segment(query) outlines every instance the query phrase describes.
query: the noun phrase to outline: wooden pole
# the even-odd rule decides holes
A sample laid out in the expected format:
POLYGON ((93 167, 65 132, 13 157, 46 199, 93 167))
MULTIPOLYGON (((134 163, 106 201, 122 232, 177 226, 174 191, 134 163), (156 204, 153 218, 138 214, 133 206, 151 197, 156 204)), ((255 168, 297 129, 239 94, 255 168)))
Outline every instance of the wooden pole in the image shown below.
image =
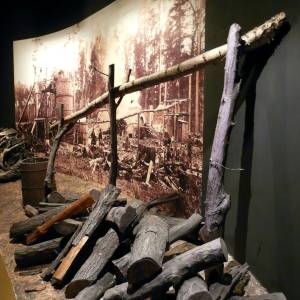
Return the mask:
POLYGON ((114 75, 115 71, 114 68, 114 64, 109 65, 109 78, 108 82, 109 98, 110 118, 111 140, 111 163, 110 172, 109 183, 115 186, 116 186, 116 182, 118 171, 118 165, 117 144, 117 130, 116 113, 116 109, 117 107, 115 102, 114 85, 114 75))
POLYGON ((237 82, 236 71, 237 73, 238 56, 240 41, 240 33, 241 27, 237 24, 232 24, 228 36, 228 49, 226 57, 223 94, 222 94, 215 133, 211 152, 206 194, 205 205, 205 226, 201 228, 201 236, 204 241, 208 241, 223 235, 223 227, 227 212, 230 206, 230 196, 225 192, 223 184, 224 166, 225 151, 229 137, 229 133, 232 123, 232 119, 235 102, 239 94, 240 86, 240 82, 237 82))

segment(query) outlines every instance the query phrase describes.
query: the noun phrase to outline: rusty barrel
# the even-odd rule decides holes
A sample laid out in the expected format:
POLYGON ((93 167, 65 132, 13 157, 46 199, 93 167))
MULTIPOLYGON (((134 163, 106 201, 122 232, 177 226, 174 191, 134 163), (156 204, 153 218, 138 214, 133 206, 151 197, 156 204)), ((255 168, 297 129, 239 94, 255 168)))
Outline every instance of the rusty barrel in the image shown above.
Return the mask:
POLYGON ((21 165, 21 180, 22 186, 23 206, 28 204, 32 206, 37 207, 39 202, 43 201, 45 194, 44 181, 46 174, 48 159, 46 158, 30 158, 24 160, 21 165))

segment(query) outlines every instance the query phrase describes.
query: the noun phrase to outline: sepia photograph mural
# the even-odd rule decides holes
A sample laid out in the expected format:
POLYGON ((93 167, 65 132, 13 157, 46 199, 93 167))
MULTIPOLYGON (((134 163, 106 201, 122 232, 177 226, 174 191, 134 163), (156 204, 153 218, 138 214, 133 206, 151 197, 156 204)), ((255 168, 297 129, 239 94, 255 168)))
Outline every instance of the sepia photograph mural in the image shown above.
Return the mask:
MULTIPOLYGON (((130 80, 159 71, 202 53, 204 49, 205 25, 205 0, 118 0, 80 23, 59 32, 31 39, 14 41, 14 69, 16 118, 17 126, 28 133, 34 141, 36 155, 49 153, 52 134, 48 127, 57 119, 59 105, 64 104, 64 116, 68 115, 82 108, 107 91, 107 74, 109 64, 115 64, 115 86, 126 82, 130 70, 130 80)), ((202 187, 203 127, 203 97, 204 75, 201 70, 192 74, 133 93, 125 95, 117 111, 119 172, 118 183, 124 194, 140 199, 149 199, 174 190, 182 193, 184 197, 183 211, 187 215, 198 210, 202 187)), ((56 171, 78 176, 86 180, 92 180, 103 184, 107 183, 110 164, 110 131, 108 107, 104 107, 79 120, 72 130, 65 136, 59 149, 56 161, 56 171)))

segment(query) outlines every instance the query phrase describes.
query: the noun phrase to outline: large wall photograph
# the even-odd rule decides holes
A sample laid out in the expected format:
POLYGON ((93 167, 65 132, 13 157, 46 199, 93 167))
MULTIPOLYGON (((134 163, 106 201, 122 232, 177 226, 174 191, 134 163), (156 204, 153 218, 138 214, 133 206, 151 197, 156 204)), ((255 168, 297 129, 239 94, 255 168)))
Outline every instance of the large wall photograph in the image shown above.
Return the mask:
MULTIPOLYGON (((205 25, 205 0, 117 0, 102 10, 79 23, 62 31, 44 36, 14 42, 14 67, 16 122, 23 130, 31 133, 34 139, 35 151, 39 153, 48 153, 51 142, 50 124, 56 120, 60 104, 64 104, 64 115, 68 115, 80 109, 107 91, 107 74, 109 64, 115 64, 115 86, 124 83, 131 68, 130 80, 159 71, 202 53, 204 49, 205 25)), ((146 200, 174 190, 182 193, 184 197, 183 213, 187 215, 199 210, 202 184, 203 130, 203 96, 204 74, 201 70, 191 74, 125 96, 117 110, 119 174, 118 183, 124 193, 135 198, 146 200)), ((104 107, 78 121, 75 127, 64 138, 59 150, 56 162, 56 170, 103 184, 107 183, 110 163, 110 132, 108 107, 104 107)))

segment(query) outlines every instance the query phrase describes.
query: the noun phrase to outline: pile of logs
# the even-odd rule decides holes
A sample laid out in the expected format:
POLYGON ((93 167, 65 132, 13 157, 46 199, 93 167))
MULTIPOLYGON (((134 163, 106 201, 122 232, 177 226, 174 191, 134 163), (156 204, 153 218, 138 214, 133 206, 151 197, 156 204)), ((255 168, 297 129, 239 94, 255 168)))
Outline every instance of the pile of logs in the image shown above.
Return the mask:
POLYGON ((46 202, 40 204, 37 209, 26 205, 25 212, 30 218, 12 225, 10 232, 11 238, 24 244, 15 250, 15 260, 19 270, 41 264, 50 263, 47 268, 43 269, 42 278, 59 288, 65 287, 65 298, 86 299, 146 299, 150 297, 154 299, 224 299, 234 295, 234 288, 247 275, 248 265, 234 267, 229 273, 225 273, 224 282, 216 282, 208 287, 199 272, 224 263, 228 257, 226 246, 223 240, 219 238, 203 244, 199 239, 199 232, 203 224, 201 215, 195 213, 187 219, 155 215, 152 208, 158 205, 176 201, 181 197, 175 192, 147 202, 137 200, 131 201, 119 197, 120 191, 115 185, 108 184, 103 191, 93 190, 82 197, 67 195, 67 199, 57 192, 50 193, 46 202))

